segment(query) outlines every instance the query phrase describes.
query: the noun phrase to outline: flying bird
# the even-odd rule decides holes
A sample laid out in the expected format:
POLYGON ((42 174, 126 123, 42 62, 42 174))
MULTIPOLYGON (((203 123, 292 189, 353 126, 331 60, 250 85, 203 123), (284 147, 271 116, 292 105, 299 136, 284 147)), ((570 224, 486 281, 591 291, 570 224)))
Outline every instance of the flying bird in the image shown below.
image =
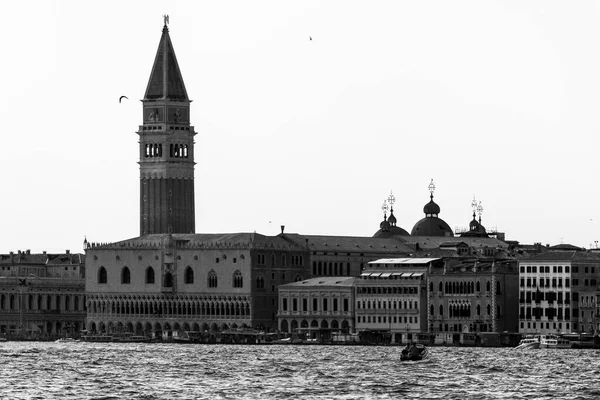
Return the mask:
POLYGON ((120 104, 123 98, 128 99, 128 97, 123 95, 123 97, 122 95, 119 99, 119 102, 120 104))
POLYGON ((309 37, 309 38, 312 42, 312 37, 310 36, 309 37))

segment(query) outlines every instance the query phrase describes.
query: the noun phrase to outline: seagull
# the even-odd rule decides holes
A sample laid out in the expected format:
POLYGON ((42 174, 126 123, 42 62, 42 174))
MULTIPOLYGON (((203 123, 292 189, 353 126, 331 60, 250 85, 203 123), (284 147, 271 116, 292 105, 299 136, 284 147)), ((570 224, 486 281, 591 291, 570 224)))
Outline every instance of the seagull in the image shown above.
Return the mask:
POLYGON ((123 98, 128 99, 128 97, 123 95, 124 96, 120 96, 119 101, 120 104, 123 98))
POLYGON ((310 36, 309 37, 309 38, 312 42, 312 37, 310 36))

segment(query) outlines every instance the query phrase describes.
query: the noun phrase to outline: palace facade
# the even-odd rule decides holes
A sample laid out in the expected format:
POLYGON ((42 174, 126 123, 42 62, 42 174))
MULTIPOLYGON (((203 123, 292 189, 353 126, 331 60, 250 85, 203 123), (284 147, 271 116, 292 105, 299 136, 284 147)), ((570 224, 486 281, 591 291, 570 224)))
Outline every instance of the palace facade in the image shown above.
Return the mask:
POLYGON ((72 254, 68 251, 61 254, 52 254, 48 253, 34 254, 27 250, 0 255, 0 334, 8 338, 51 339, 66 336, 76 335, 84 329, 86 314, 85 289, 85 256, 81 254, 72 254))

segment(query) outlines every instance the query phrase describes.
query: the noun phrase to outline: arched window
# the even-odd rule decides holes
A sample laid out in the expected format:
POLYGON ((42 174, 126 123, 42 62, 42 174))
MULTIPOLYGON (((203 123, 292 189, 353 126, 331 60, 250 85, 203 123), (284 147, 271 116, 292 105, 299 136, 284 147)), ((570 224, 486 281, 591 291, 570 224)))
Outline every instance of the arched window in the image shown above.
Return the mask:
POLYGON ((121 275, 121 284, 130 284, 131 282, 131 277, 129 268, 125 266, 125 267, 122 268, 121 275))
POLYGON ((487 281, 486 284, 486 291, 488 291, 489 293, 490 289, 490 281, 487 281))
POLYGON ((99 270, 98 271, 98 283, 101 284, 106 284, 107 282, 107 272, 105 268, 101 266, 99 270))
POLYGON ((242 273, 238 270, 236 270, 233 275, 233 287, 236 288, 242 288, 243 286, 243 280, 242 273))
POLYGON ((217 275, 214 270, 211 270, 208 275, 208 287, 211 288, 216 288, 218 283, 217 280, 217 275))
POLYGON ((184 283, 187 284, 193 284, 194 282, 194 274, 193 269, 189 266, 187 266, 185 270, 184 279, 184 283))
POLYGON ((440 305, 439 308, 439 315, 442 316, 443 316, 443 305, 440 305))
POLYGON ((443 292, 443 283, 440 281, 438 286, 438 290, 439 292, 443 292))
POLYGON ((286 258, 285 254, 282 254, 281 259, 281 266, 284 267, 286 266, 286 258))
POLYGON ((146 284, 154 284, 155 282, 155 273, 153 268, 149 266, 146 270, 145 279, 146 284))
POLYGON ((476 283, 476 291, 479 292, 480 292, 480 283, 478 280, 476 283))
POLYGON ((433 303, 430 307, 430 315, 433 316, 434 316, 434 307, 433 303))
POLYGON ((259 274, 256 279, 256 288, 261 289, 265 287, 265 285, 264 278, 262 274, 259 274))
POLYGON ((502 294, 501 289, 500 282, 498 281, 496 281, 496 294, 498 295, 502 294))
POLYGON ((489 303, 487 306, 487 315, 490 315, 491 313, 491 307, 489 303))
POLYGON ((302 281, 302 276, 299 274, 297 274, 294 279, 295 283, 296 282, 302 281))
POLYGON ((173 277, 171 273, 169 272, 167 273, 166 273, 164 281, 164 287, 170 288, 173 287, 173 277))

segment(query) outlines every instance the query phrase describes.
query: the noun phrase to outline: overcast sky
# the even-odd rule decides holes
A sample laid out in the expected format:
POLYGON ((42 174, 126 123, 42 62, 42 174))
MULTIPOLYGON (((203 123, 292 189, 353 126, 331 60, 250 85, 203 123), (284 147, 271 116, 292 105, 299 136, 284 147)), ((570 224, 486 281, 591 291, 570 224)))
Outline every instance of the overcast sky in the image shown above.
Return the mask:
POLYGON ((227 1, 151 2, 14 1, 3 4, 0 114, 3 146, 0 168, 2 186, 0 252, 23 250, 81 252, 83 239, 103 243, 139 236, 138 126, 143 122, 141 103, 159 42, 165 13, 170 15, 169 31, 192 105, 191 121, 196 131, 196 229, 197 233, 252 232, 275 235, 283 224, 288 233, 372 236, 382 220, 381 204, 393 191, 398 225, 409 231, 424 215, 422 209, 429 200, 428 184, 434 179, 441 217, 453 228, 469 226, 473 196, 483 204, 482 224, 506 233, 506 238, 524 243, 567 243, 588 247, 600 239, 598 134, 600 129, 600 5, 592 1, 343 1, 227 1), (119 105, 121 94, 130 98, 119 105))

